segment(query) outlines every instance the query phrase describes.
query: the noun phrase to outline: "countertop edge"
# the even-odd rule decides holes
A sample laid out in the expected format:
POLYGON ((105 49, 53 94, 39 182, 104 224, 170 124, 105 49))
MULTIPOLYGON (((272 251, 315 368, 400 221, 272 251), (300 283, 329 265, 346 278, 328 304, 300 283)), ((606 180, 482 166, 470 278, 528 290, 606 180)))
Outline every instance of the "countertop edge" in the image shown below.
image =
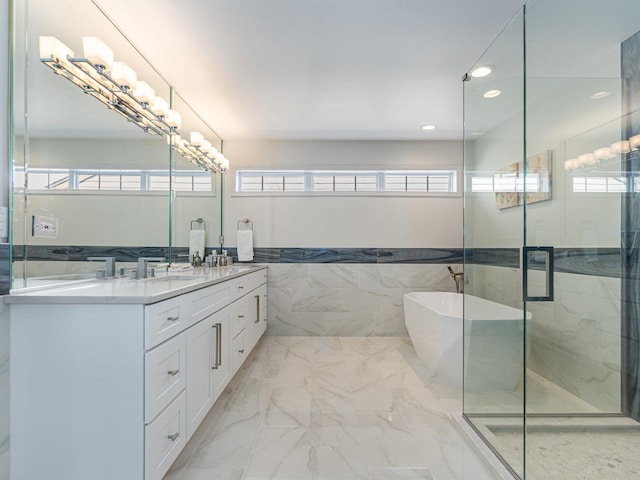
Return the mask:
POLYGON ((90 296, 80 296, 71 294, 67 295, 48 295, 45 293, 57 288, 64 289, 64 286, 50 288, 42 290, 43 294, 39 296, 36 290, 28 293, 10 293, 2 298, 5 304, 103 304, 117 304, 130 305, 141 304, 145 305, 155 303, 240 277, 268 268, 267 265, 259 264, 254 265, 242 265, 242 267, 249 267, 249 269, 239 272, 231 273, 227 276, 221 278, 205 279, 196 283, 191 284, 152 295, 140 296, 131 295, 113 296, 100 295, 90 296))

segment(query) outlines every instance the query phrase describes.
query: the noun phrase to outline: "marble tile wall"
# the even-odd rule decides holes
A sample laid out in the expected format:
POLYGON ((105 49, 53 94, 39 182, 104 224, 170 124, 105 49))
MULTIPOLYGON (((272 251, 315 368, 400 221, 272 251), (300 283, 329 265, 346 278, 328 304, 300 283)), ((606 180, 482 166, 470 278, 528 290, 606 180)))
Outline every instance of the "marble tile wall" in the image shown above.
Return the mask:
MULTIPOLYGON (((533 314, 530 326, 530 350, 527 367, 605 413, 620 413, 621 329, 621 279, 600 276, 555 273, 555 302, 529 302, 526 309, 533 314)), ((514 268, 475 265, 466 269, 471 283, 466 292, 516 307, 520 306, 519 279, 519 270, 514 268)), ((532 272, 540 274, 537 280, 542 281, 542 272, 532 272)))
POLYGON ((267 335, 290 336, 408 336, 404 321, 403 294, 416 291, 455 291, 455 285, 446 268, 448 264, 310 264, 280 264, 269 264, 268 302, 269 321, 267 335))

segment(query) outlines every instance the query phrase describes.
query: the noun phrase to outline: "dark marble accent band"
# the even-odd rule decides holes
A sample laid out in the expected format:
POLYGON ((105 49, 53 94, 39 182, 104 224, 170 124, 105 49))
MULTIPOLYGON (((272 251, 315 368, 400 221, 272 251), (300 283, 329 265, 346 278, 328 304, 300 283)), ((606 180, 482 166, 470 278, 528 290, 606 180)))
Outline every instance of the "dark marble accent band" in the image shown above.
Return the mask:
MULTIPOLYGON (((619 248, 570 248, 562 247, 554 249, 554 272, 620 278, 621 274, 621 252, 619 248)), ((465 250, 465 262, 470 264, 516 268, 520 267, 520 251, 516 248, 478 248, 465 250)), ((529 268, 542 271, 546 265, 536 264, 533 259, 529 264, 529 268)))
MULTIPOLYGON (((633 191, 621 195, 622 230, 621 234, 622 252, 622 298, 621 303, 622 325, 622 352, 621 359, 622 377, 621 382, 622 412, 640 422, 640 277, 638 273, 640 269, 640 193, 633 191)), ((623 110, 625 115, 625 120, 621 138, 629 138, 640 133, 640 31, 622 43, 621 50, 621 65, 623 110)), ((626 158, 623 172, 631 186, 640 173, 640 152, 632 152, 626 158)))
POLYGON ((435 264, 448 263, 459 264, 463 263, 463 249, 459 248, 448 249, 434 248, 421 248, 405 249, 399 248, 397 249, 378 249, 378 258, 377 263, 414 263, 435 264))
MULTIPOLYGON (((254 251, 254 259, 251 263, 357 263, 380 264, 461 264, 465 261, 471 264, 519 268, 519 248, 481 248, 464 250, 460 248, 322 248, 264 248, 256 247, 254 251)), ((140 257, 168 257, 168 247, 124 247, 70 246, 66 247, 54 246, 28 246, 26 259, 38 261, 83 261, 90 256, 114 256, 118 262, 134 262, 140 257)), ((597 248, 556 248, 555 253, 555 272, 611 277, 619 278, 621 273, 620 248, 597 248)), ((187 261, 188 247, 173 247, 172 254, 176 262, 187 261)), ((14 260, 24 260, 24 246, 13 246, 14 260)), ((238 262, 236 247, 228 247, 227 252, 238 262)), ((544 266, 533 263, 529 268, 540 269, 544 266)), ((205 255, 212 253, 212 248, 207 247, 205 255)))
POLYGON ((13 246, 13 259, 16 261, 28 260, 29 261, 85 261, 87 257, 98 256, 116 257, 116 261, 123 262, 136 262, 139 257, 168 257, 168 247, 134 247, 112 246, 59 246, 37 245, 23 246, 13 246))
MULTIPOLYGON (((405 264, 410 263, 428 264, 449 263, 462 263, 462 249, 399 248, 395 249, 387 248, 288 248, 254 248, 254 259, 252 263, 366 263, 370 264, 385 263, 405 264)), ((229 248, 229 253, 234 256, 234 261, 237 261, 237 249, 229 248)))
POLYGON ((3 243, 0 246, 0 295, 5 295, 9 293, 10 285, 10 265, 11 261, 10 254, 11 252, 9 244, 3 243))
POLYGON ((468 248, 464 250, 464 259, 466 263, 470 264, 494 266, 515 268, 519 268, 520 262, 520 254, 518 248, 468 248))

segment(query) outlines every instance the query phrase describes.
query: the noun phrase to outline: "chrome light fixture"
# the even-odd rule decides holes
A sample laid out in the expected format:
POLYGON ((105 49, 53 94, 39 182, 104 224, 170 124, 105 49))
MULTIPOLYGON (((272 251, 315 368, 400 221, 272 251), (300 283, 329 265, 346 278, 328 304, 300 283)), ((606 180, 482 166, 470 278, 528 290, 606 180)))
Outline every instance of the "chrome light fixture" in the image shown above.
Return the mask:
POLYGON ((62 76, 105 105, 142 129, 146 133, 154 135, 166 135, 168 144, 176 151, 203 169, 213 172, 225 172, 229 167, 229 162, 198 132, 191 132, 190 142, 183 139, 179 131, 182 127, 182 117, 180 113, 171 109, 167 101, 156 95, 154 89, 144 81, 138 80, 135 70, 125 63, 114 60, 114 53, 103 41, 96 37, 83 37, 83 57, 76 57, 73 51, 55 37, 41 36, 39 40, 40 60, 57 74, 62 76))

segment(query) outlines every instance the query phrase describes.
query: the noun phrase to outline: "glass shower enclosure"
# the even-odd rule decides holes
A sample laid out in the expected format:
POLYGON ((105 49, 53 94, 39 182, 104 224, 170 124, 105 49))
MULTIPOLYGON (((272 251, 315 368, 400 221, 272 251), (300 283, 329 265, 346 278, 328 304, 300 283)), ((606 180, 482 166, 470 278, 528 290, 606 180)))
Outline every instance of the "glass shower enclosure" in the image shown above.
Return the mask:
POLYGON ((636 0, 564 0, 529 0, 464 77, 465 208, 464 213, 465 286, 464 293, 464 417, 518 479, 593 480, 640 478, 640 413, 640 236, 640 3, 636 0), (490 75, 478 76, 479 66, 489 67, 490 75))

